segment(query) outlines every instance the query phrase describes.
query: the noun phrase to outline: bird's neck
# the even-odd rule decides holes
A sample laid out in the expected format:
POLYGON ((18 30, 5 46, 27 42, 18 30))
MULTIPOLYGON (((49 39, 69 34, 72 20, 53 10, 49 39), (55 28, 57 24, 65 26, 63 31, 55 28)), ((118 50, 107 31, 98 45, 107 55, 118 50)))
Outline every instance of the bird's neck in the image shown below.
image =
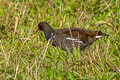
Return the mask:
POLYGON ((54 32, 54 30, 52 29, 48 31, 44 31, 45 36, 47 40, 51 38, 51 37, 54 32))

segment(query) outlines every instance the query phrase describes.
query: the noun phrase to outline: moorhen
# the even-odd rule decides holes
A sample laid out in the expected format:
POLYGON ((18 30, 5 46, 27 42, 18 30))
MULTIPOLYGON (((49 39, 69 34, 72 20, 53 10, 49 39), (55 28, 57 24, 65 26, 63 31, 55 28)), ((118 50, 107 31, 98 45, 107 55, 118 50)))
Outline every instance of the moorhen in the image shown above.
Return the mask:
POLYGON ((50 43, 54 46, 61 48, 61 49, 66 51, 68 50, 73 51, 73 49, 78 47, 81 49, 79 50, 84 50, 85 48, 89 46, 94 42, 101 37, 105 36, 109 36, 107 34, 103 33, 100 31, 96 31, 84 30, 79 28, 75 28, 74 26, 74 28, 70 28, 60 29, 55 30, 52 28, 51 27, 47 22, 40 22, 36 28, 38 30, 42 30, 44 33, 47 40, 50 40, 50 43))

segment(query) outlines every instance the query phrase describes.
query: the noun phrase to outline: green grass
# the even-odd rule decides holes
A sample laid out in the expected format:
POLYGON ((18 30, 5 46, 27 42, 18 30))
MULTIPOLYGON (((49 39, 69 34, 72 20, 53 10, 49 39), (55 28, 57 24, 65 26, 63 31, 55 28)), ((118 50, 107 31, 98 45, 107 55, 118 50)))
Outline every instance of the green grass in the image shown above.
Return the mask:
POLYGON ((14 0, 0 0, 0 80, 56 80, 74 80, 78 79, 83 80, 118 80, 120 77, 120 0, 14 0), (35 29, 36 25, 41 21, 45 21, 49 23, 54 29, 58 29, 72 27, 77 27, 90 30, 100 30, 110 35, 111 36, 107 38, 105 37, 98 40, 89 48, 85 50, 80 52, 76 50, 72 53, 63 51, 58 48, 48 45, 42 32, 36 32, 35 29))

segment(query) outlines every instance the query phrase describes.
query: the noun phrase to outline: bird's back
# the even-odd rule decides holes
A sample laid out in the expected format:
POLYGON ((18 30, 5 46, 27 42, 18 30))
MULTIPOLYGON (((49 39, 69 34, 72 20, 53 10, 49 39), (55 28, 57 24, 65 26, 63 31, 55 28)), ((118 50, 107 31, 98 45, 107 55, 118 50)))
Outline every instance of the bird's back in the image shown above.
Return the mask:
POLYGON ((54 38, 52 44, 52 45, 57 46, 64 50, 69 50, 67 49, 72 50, 73 50, 74 47, 78 47, 79 45, 80 49, 81 50, 82 50, 89 46, 90 45, 98 39, 98 38, 95 37, 101 35, 101 37, 103 33, 101 31, 97 31, 83 30, 79 28, 66 28, 64 29, 60 29, 56 30, 53 37, 54 38))

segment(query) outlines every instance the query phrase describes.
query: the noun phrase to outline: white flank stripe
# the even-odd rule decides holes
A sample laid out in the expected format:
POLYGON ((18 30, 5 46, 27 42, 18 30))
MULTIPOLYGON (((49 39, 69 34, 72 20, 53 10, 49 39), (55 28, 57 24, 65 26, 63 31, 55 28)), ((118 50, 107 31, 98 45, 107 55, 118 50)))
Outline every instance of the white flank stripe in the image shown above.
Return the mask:
POLYGON ((65 39, 71 40, 76 42, 83 43, 83 42, 77 39, 69 37, 68 37, 65 39))
POLYGON ((94 36, 97 38, 103 37, 101 36, 94 36))
POLYGON ((77 39, 68 37, 65 39, 72 40, 79 40, 77 39))

